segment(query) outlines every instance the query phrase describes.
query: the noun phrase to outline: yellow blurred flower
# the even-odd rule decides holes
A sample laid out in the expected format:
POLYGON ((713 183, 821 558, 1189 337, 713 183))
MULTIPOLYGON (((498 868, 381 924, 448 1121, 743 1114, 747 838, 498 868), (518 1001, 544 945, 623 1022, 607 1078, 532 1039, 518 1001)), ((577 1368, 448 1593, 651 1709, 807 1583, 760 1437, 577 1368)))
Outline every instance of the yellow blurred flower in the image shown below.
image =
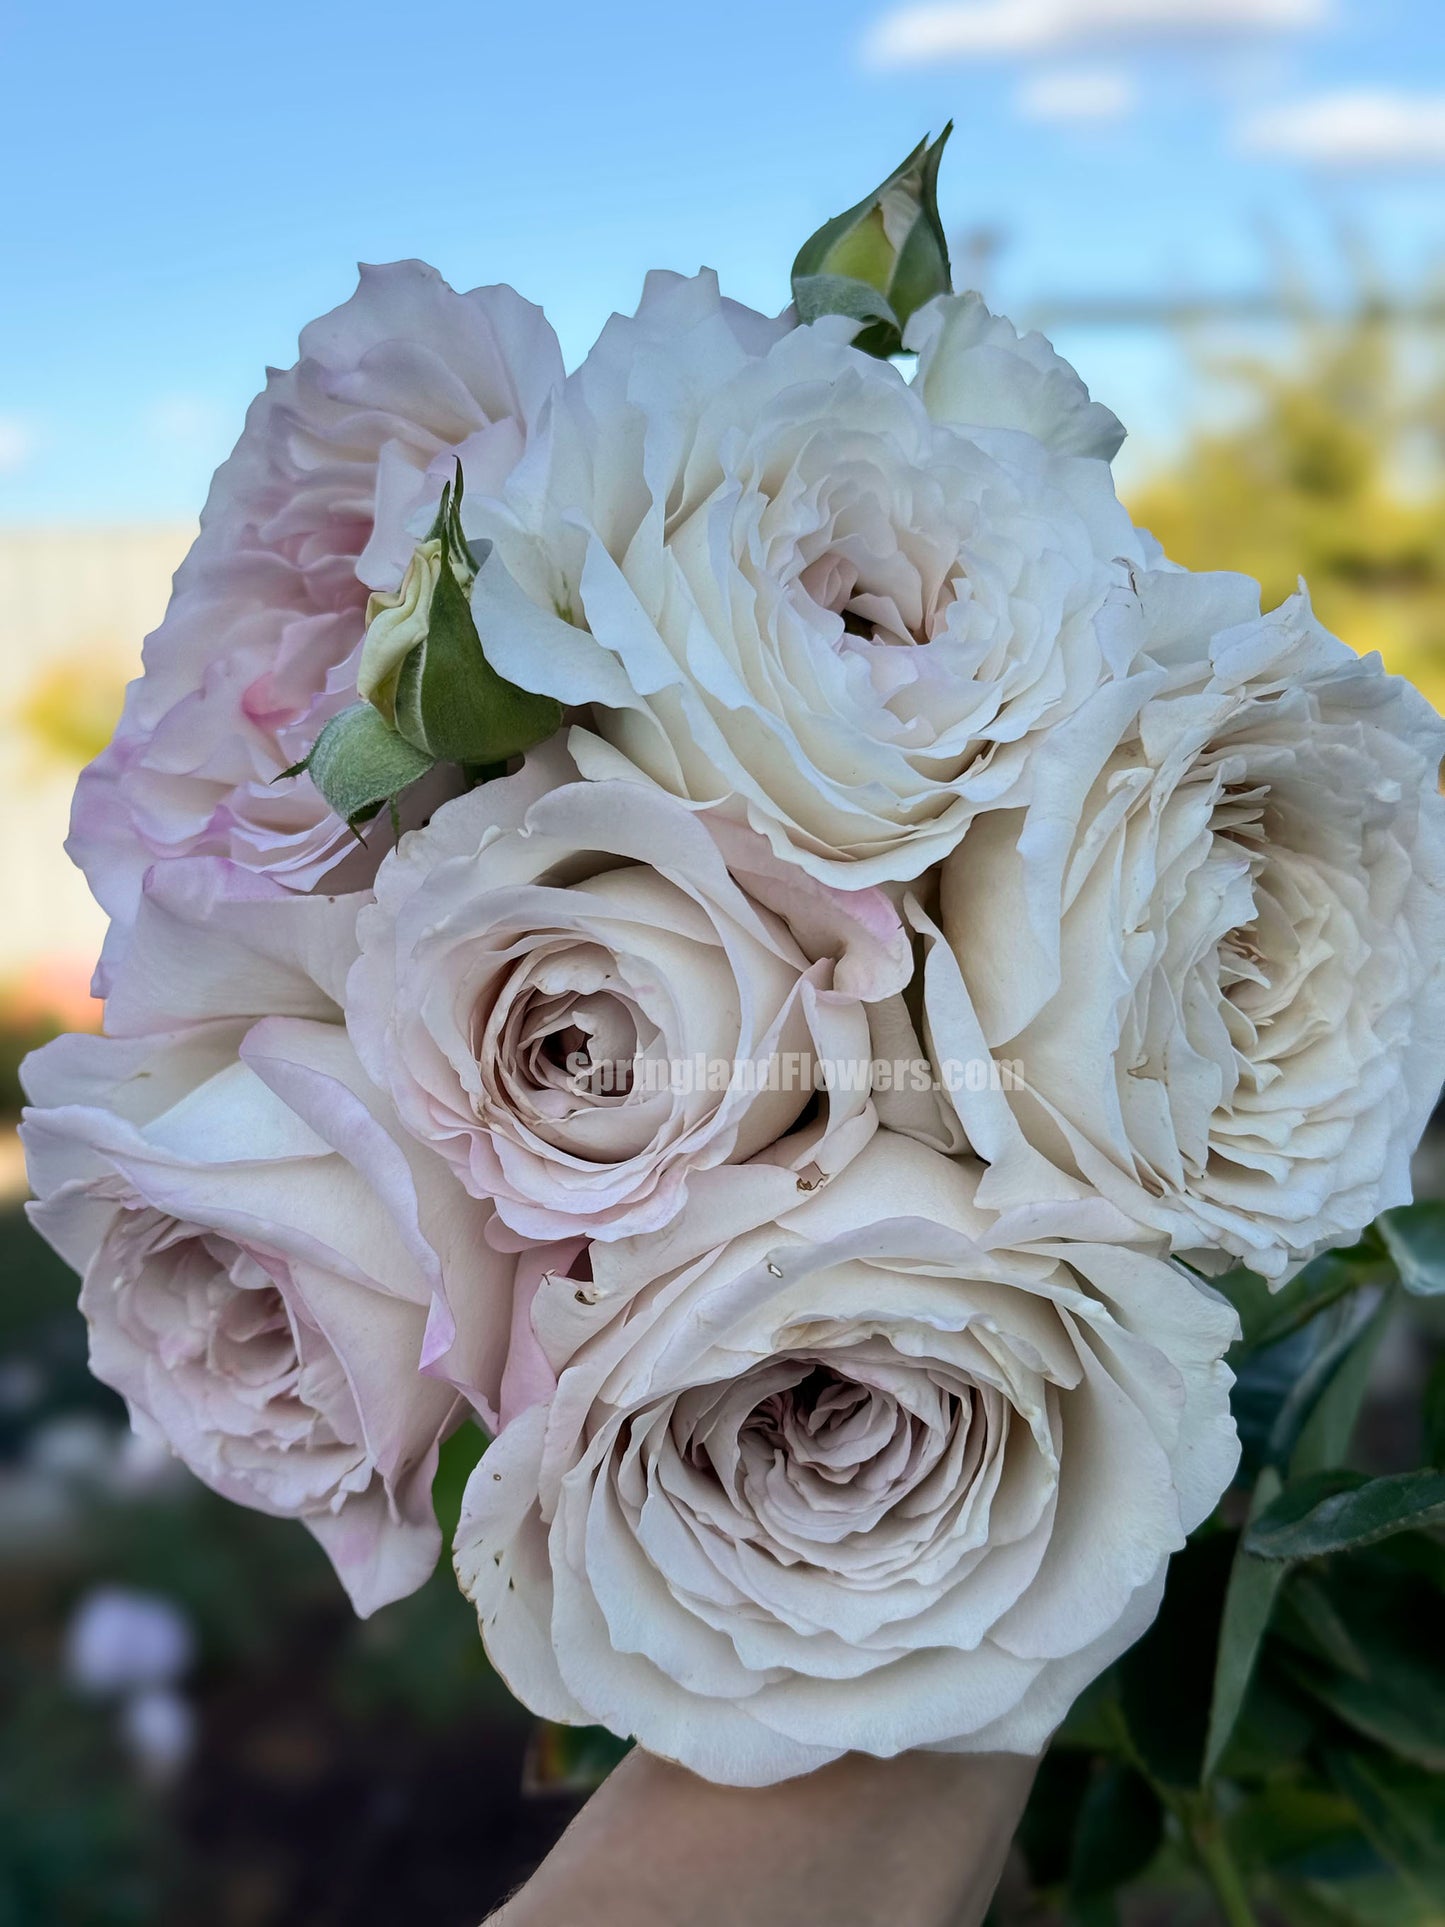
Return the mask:
POLYGON ((85 643, 45 664, 22 692, 11 719, 25 747, 45 766, 61 765, 78 771, 106 746, 121 712, 125 684, 114 645, 85 643))

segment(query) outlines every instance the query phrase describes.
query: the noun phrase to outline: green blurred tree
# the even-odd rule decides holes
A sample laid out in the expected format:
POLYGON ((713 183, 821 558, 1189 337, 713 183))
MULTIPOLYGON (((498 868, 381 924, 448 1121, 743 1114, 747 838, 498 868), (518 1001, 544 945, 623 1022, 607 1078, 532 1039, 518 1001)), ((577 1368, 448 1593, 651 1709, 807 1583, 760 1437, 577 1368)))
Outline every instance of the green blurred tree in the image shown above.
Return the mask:
POLYGON ((1200 430, 1175 465, 1135 490, 1129 504, 1137 520, 1153 530, 1173 559, 1192 568, 1235 568, 1260 579, 1269 608, 1291 593, 1303 574, 1321 620, 1360 652, 1379 650, 1391 670, 1410 676, 1439 707, 1445 707, 1445 375, 1438 337, 1418 355, 1382 304, 1365 300, 1346 321, 1300 315, 1288 355, 1216 363, 1213 372, 1245 391, 1244 417, 1226 428, 1200 430))

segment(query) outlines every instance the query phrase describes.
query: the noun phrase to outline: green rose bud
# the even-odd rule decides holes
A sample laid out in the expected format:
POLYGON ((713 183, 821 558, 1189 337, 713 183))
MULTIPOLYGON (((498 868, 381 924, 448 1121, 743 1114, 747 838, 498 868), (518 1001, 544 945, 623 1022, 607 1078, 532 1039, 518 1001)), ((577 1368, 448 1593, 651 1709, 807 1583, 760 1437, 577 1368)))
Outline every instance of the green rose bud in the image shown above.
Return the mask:
POLYGON ((852 208, 824 224, 800 249, 792 268, 793 295, 802 323, 809 323, 826 314, 843 314, 866 324, 855 338, 855 346, 884 358, 901 350, 903 333, 912 314, 935 296, 952 291, 946 239, 937 207, 936 186, 942 152, 952 130, 951 122, 932 145, 925 139, 884 183, 852 208))
POLYGON ((488 544, 479 557, 467 542, 459 520, 462 479, 459 467, 455 487, 446 485, 434 528, 415 550, 398 592, 371 595, 357 683, 361 700, 327 722, 307 758, 281 774, 288 778, 307 772, 332 809, 354 829, 388 805, 396 817, 396 797, 440 761, 461 764, 479 781, 504 769, 508 760, 552 735, 562 723, 562 707, 555 699, 526 691, 497 674, 487 659, 470 607, 470 589, 491 551, 488 544))
POLYGON ((471 766, 494 766, 546 739, 561 725, 562 709, 555 699, 525 691, 499 675, 488 661, 470 607, 470 589, 480 569, 488 564, 489 547, 478 556, 467 542, 460 525, 461 475, 454 490, 447 485, 434 528, 415 552, 398 593, 372 596, 358 679, 359 692, 407 744, 433 759, 471 766))

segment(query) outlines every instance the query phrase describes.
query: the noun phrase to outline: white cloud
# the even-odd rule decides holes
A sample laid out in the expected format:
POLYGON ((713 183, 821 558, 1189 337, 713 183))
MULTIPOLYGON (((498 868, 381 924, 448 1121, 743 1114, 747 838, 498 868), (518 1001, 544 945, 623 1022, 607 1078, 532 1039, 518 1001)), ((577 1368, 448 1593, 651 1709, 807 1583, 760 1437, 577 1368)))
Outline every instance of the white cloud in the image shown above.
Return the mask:
POLYGON ((1246 152, 1344 168, 1445 166, 1445 92, 1412 94, 1385 90, 1361 90, 1330 93, 1261 111, 1238 129, 1238 145, 1246 152))
POLYGON ((1020 86, 1015 100, 1020 114, 1028 120, 1079 125, 1112 122, 1125 118, 1132 111, 1138 94, 1131 75, 1119 69, 1078 67, 1042 70, 1027 77, 1020 86))
POLYGON ((14 474, 25 466, 34 450, 34 437, 26 426, 17 420, 0 417, 0 475, 14 474))
POLYGON ((1264 33, 1301 31, 1324 25, 1333 13, 1333 0, 956 0, 951 4, 902 5, 880 17, 866 37, 863 54, 870 65, 885 67, 917 65, 948 58, 964 59, 1003 55, 1047 55, 1105 39, 1136 45, 1185 38, 1217 40, 1264 33))

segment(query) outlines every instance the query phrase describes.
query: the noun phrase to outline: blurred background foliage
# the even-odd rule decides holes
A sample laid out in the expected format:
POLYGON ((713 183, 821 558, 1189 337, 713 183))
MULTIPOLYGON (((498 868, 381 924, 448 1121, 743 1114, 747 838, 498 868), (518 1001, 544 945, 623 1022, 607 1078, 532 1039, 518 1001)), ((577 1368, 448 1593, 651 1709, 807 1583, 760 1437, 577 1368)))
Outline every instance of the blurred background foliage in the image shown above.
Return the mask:
MULTIPOLYGON (((391 1927, 397 1919, 470 1927, 528 1871, 620 1750, 605 1735, 538 1728, 491 1675, 445 1560, 423 1591, 359 1624, 305 1532, 224 1504, 128 1435, 121 1405, 88 1375, 74 1281, 26 1226, 14 1134, 20 1058, 58 1030, 95 1022, 74 939, 66 950, 0 966, 0 1435, 0 1927, 391 1927)), ((1351 1473, 1388 1477, 1445 1460, 1445 1234, 1429 1206, 1409 1230, 1410 1290, 1399 1281, 1401 1245, 1374 1236, 1348 1256, 1319 1261, 1281 1297, 1240 1273, 1228 1282, 1244 1319, 1236 1408, 1247 1451, 1240 1484, 1175 1563, 1158 1625, 1080 1704, 1045 1761, 993 1918, 1012 1927, 1134 1927, 1223 1920, 1311 1927, 1422 1927, 1445 1921, 1445 1556, 1430 1488, 1405 1492, 1406 1529, 1281 1558, 1277 1508, 1355 1496, 1351 1473)), ((1268 351, 1227 355, 1198 342, 1199 428, 1131 493, 1129 505, 1179 562, 1256 574, 1272 607, 1306 576, 1324 622, 1445 702, 1445 391, 1438 341, 1402 331, 1366 285, 1350 308, 1327 315, 1302 302, 1268 351)), ((44 664, 10 707, 9 726, 36 784, 53 779, 56 810, 119 707, 115 654, 85 635, 44 664)), ((32 915, 45 930, 61 873, 58 820, 37 828, 32 915)), ((481 1437, 468 1430, 447 1447, 437 1496, 452 1515, 481 1437)), ((1421 1148, 1420 1195, 1441 1197, 1445 1152, 1438 1131, 1421 1148)))
POLYGON ((1192 569, 1237 569, 1260 580, 1267 609, 1283 600, 1304 576, 1321 621, 1362 653, 1378 650, 1392 671, 1411 677, 1440 708, 1445 708, 1445 379, 1435 343, 1404 340, 1384 301, 1364 287, 1351 311, 1335 319, 1299 310, 1282 355, 1223 358, 1201 351, 1200 363, 1230 425, 1200 429, 1171 466, 1134 490, 1129 504, 1137 520, 1154 532, 1171 558, 1192 569))

